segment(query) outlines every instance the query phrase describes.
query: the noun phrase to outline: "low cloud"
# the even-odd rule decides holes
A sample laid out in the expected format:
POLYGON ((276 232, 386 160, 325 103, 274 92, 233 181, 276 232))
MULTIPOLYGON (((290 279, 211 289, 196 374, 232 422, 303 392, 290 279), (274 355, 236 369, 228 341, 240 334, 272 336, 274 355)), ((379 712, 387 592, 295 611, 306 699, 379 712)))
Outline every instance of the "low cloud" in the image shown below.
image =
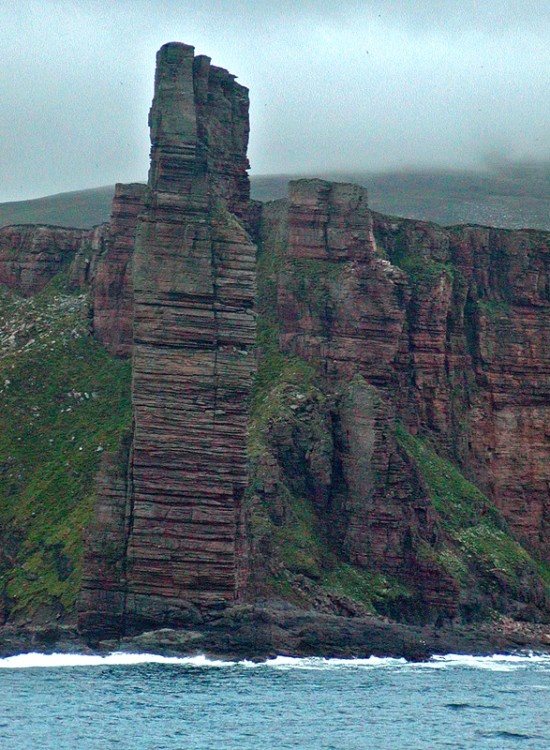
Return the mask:
POLYGON ((472 1, 372 0, 368 2, 263 2, 211 0, 207 7, 182 0, 120 0, 116 4, 104 0, 28 2, 0 9, 0 32, 4 51, 0 124, 4 137, 1 158, 0 201, 20 199, 67 190, 145 178, 148 166, 147 114, 152 94, 155 50, 169 40, 185 41, 234 73, 251 89, 251 126, 250 161, 256 174, 394 169, 401 167, 470 167, 485 164, 487 153, 497 153, 509 161, 550 159, 550 55, 547 42, 550 30, 550 6, 541 0, 510 1, 499 7, 472 1))

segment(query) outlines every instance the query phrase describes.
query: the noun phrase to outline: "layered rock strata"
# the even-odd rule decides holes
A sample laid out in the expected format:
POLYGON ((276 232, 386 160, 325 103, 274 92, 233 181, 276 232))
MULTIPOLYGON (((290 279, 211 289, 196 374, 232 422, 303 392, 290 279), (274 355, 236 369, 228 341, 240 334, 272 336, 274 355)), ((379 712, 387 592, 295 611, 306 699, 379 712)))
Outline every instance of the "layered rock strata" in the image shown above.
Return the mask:
POLYGON ((69 283, 72 288, 90 292, 90 317, 92 330, 96 338, 115 356, 128 357, 131 353, 133 333, 133 296, 132 263, 137 222, 142 210, 146 185, 137 184, 116 184, 110 221, 88 230, 37 225, 8 226, 0 229, 0 284, 26 296, 38 293, 64 268, 68 271, 69 283))
POLYGON ((42 225, 19 225, 0 228, 0 283, 24 295, 29 295, 39 292, 63 267, 67 267, 78 252, 84 252, 91 242, 92 231, 42 225))
POLYGON ((395 362, 399 354, 409 292, 406 275, 377 255, 366 190, 356 185, 334 184, 316 180, 290 183, 288 210, 288 240, 277 291, 277 317, 280 323, 280 345, 284 352, 307 360, 336 388, 339 381, 349 382, 356 374, 363 377, 348 388, 331 420, 335 433, 329 490, 322 512, 329 515, 329 527, 345 558, 357 565, 375 565, 394 572, 403 566, 405 541, 415 517, 414 505, 418 502, 410 490, 415 478, 396 452, 391 429, 394 411, 391 401, 383 397, 398 383, 395 362), (412 504, 407 508, 407 496, 412 504))
POLYGON ((116 185, 110 221, 103 236, 100 251, 95 258, 91 291, 91 297, 93 334, 113 355, 124 357, 130 356, 133 338, 133 255, 137 223, 144 206, 146 186, 138 183, 116 185))
MULTIPOLYGON (((247 404, 255 365, 254 344, 255 247, 236 215, 246 213, 248 197, 246 146, 248 138, 248 94, 227 71, 211 66, 208 57, 194 57, 193 47, 175 43, 166 45, 158 53, 154 101, 150 112, 151 166, 144 210, 138 227, 134 258, 134 340, 133 385, 134 425, 126 512, 129 523, 110 530, 98 510, 96 521, 125 552, 126 561, 116 584, 123 597, 120 628, 185 621, 191 605, 213 606, 235 598, 237 591, 237 536, 243 492, 247 482, 246 451, 247 404)), ((106 613, 110 605, 102 595, 106 576, 88 574, 80 607, 83 627, 93 627, 97 611, 106 613)), ((109 487, 100 496, 118 495, 118 488, 109 487)))
POLYGON ((375 229, 380 245, 392 260, 408 269, 413 292, 408 311, 406 354, 401 363, 399 411, 412 430, 429 430, 472 480, 480 486, 503 513, 517 537, 538 556, 549 561, 548 539, 550 514, 550 445, 547 426, 550 418, 550 239, 548 233, 526 230, 504 230, 464 226, 445 229, 420 222, 391 219, 375 215, 375 229))
MULTIPOLYGON (((312 496, 319 527, 339 559, 360 568, 380 571, 410 582, 419 593, 423 610, 449 617, 457 615, 458 586, 445 571, 418 553, 422 544, 428 545, 439 532, 427 489, 412 461, 398 444, 395 435, 396 414, 394 398, 399 389, 399 365, 405 354, 404 332, 407 326, 407 309, 411 296, 407 275, 378 252, 365 189, 355 185, 329 183, 319 180, 302 180, 290 184, 288 205, 282 210, 267 206, 263 220, 269 235, 278 234, 279 269, 276 280, 276 316, 281 352, 312 364, 322 392, 327 395, 313 404, 302 394, 303 404, 292 406, 291 427, 284 431, 275 423, 268 431, 268 442, 274 457, 279 484, 286 483, 297 496, 312 496), (322 413, 325 426, 316 437, 304 423, 310 422, 312 410, 322 413), (297 465, 301 466, 306 482, 296 484, 297 465), (324 446, 320 451, 315 444, 322 434, 324 446), (281 214, 273 226, 272 210, 281 214), (289 466, 289 457, 294 450, 294 467, 289 466)), ((264 236, 264 245, 270 245, 270 239, 264 236)))
POLYGON ((363 188, 306 179, 290 184, 288 201, 265 206, 261 250, 272 259, 263 266, 274 270, 269 283, 275 286, 276 314, 272 316, 282 353, 312 366, 319 390, 282 384, 280 413, 263 428, 266 451, 254 472, 255 488, 275 527, 289 525, 295 513, 284 497, 309 498, 315 511, 308 554, 295 554, 289 569, 312 580, 297 586, 324 607, 313 582, 321 577, 318 535, 339 559, 360 569, 394 575, 409 588, 409 601, 401 601, 394 612, 430 618, 461 616, 487 607, 540 613, 549 607, 534 562, 522 569, 524 555, 511 539, 518 539, 535 558, 547 560, 548 542, 550 448, 546 427, 550 405, 549 278, 548 233, 464 227, 446 228, 371 214, 363 188), (502 523, 466 478, 475 482, 506 519, 512 538, 503 542, 502 523), (441 467, 443 482, 433 476, 435 464, 441 467), (452 464, 461 468, 461 479, 452 464))
POLYGON ((0 230, 0 282, 22 294, 34 294, 66 266, 73 286, 91 291, 90 325, 95 337, 115 356, 133 356, 133 429, 116 454, 104 456, 98 477, 93 522, 88 528, 79 609, 81 627, 87 634, 116 636, 152 627, 211 623, 232 600, 280 596, 323 613, 362 616, 374 606, 393 617, 433 623, 472 619, 493 610, 532 620, 548 617, 548 596, 540 575, 548 555, 550 501, 550 241, 548 233, 465 226, 449 228, 370 213, 364 188, 312 179, 292 182, 288 200, 263 207, 261 224, 260 375, 256 384, 254 418, 249 426, 248 404, 255 367, 255 247, 247 231, 255 227, 259 209, 250 202, 247 173, 248 95, 231 75, 185 45, 172 43, 160 49, 150 121, 152 146, 149 185, 117 185, 110 224, 85 231, 45 227, 10 227, 0 230), (345 576, 354 584, 341 593, 345 576))

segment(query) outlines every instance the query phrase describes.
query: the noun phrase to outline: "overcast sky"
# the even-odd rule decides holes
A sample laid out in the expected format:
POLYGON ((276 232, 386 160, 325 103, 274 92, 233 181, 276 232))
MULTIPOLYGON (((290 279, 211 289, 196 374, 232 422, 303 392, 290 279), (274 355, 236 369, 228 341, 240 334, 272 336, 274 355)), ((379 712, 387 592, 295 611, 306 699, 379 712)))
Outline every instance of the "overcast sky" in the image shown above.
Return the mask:
POLYGON ((511 159, 550 159, 550 2, 541 0, 347 0, 25 0, 0 6, 1 67, 0 72, 0 201, 17 200, 122 181, 146 180, 149 148, 147 114, 152 96, 156 50, 167 41, 183 41, 238 76, 239 81, 251 89, 251 137, 249 153, 253 173, 321 173, 333 170, 375 170, 400 167, 473 167, 495 153, 511 159))

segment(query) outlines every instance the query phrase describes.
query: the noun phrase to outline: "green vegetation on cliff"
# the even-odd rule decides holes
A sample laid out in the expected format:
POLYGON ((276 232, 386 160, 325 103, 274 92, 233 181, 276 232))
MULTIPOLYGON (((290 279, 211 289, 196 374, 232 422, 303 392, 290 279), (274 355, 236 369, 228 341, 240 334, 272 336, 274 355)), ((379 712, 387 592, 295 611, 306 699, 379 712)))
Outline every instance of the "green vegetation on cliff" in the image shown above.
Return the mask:
POLYGON ((456 272, 452 264, 443 262, 427 255, 423 243, 423 238, 419 239, 409 235, 408 226, 413 223, 400 220, 402 223, 395 235, 393 248, 390 253, 390 259, 392 263, 406 272, 414 290, 433 286, 445 278, 452 282, 456 272))
MULTIPOLYGON (((323 313, 329 299, 328 286, 342 272, 343 264, 307 259, 285 262, 285 243, 284 204, 273 204, 270 208, 270 220, 274 222, 268 241, 260 246, 258 264, 258 316, 257 323, 258 367, 253 394, 249 433, 250 484, 247 493, 248 518, 253 547, 259 552, 254 559, 262 568, 257 584, 263 593, 280 596, 299 605, 321 607, 328 611, 387 612, 387 603, 410 594, 405 587, 391 577, 374 570, 359 569, 345 561, 329 538, 326 519, 314 502, 309 485, 312 466, 323 452, 323 445, 327 441, 332 445, 330 422, 331 399, 314 363, 282 353, 279 345, 280 323, 277 319, 277 291, 281 273, 299 299, 307 303, 315 314, 323 313)), ((328 454, 323 460, 330 462, 328 454)))
POLYGON ((451 532, 455 532, 473 524, 485 517, 493 525, 501 523, 500 515, 482 492, 473 484, 448 460, 438 455, 428 440, 413 436, 399 423, 396 428, 396 438, 414 460, 419 471, 428 488, 433 505, 440 515, 446 528, 451 532))
POLYGON ((446 540, 431 548, 423 547, 424 554, 430 556, 463 586, 468 584, 474 571, 479 575, 498 581, 515 597, 522 598, 522 582, 525 578, 534 579, 538 578, 548 586, 550 580, 546 566, 534 560, 524 548, 512 537, 502 516, 486 496, 472 483, 447 459, 437 454, 429 440, 413 436, 400 423, 396 429, 396 437, 409 456, 413 459, 426 486, 431 500, 440 517, 446 540))
POLYGON ((130 424, 130 363, 112 359, 89 334, 87 317, 88 305, 86 296, 66 290, 61 279, 56 279, 46 290, 32 298, 23 298, 4 290, 0 292, 0 594, 9 612, 29 615, 43 608, 70 610, 79 588, 82 556, 82 531, 90 516, 94 477, 103 453, 115 449, 121 433, 130 424))

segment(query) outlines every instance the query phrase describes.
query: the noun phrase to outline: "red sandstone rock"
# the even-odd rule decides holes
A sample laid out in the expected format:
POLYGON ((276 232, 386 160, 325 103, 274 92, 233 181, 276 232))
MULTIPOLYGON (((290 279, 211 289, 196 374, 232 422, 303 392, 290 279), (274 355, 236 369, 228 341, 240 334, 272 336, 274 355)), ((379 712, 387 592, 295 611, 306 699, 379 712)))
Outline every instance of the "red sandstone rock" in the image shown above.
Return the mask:
MULTIPOLYGON (((264 208, 261 236, 280 255, 270 281, 276 285, 281 350, 310 362, 323 386, 326 400, 307 399, 267 426, 267 450, 253 466, 254 487, 275 526, 291 522, 284 487, 311 497, 322 533, 341 561, 396 577, 413 592, 410 602, 400 602, 401 615, 433 620, 458 617, 463 605, 475 609, 478 595, 499 607, 495 592, 466 591, 427 551, 448 537, 417 467, 395 438, 396 419, 413 432, 434 438, 439 449, 494 500, 516 535, 537 556, 547 555, 550 466, 547 427, 550 407, 548 237, 545 233, 500 231, 476 227, 443 228, 426 223, 370 214, 362 187, 308 180, 291 183, 289 201, 264 208)), ((255 249, 244 228, 253 216, 246 177, 247 97, 231 76, 183 45, 170 44, 161 49, 151 116, 152 162, 144 213, 139 221, 134 259, 134 435, 127 482, 124 467, 101 474, 95 523, 90 532, 80 610, 83 627, 93 631, 105 617, 111 630, 190 622, 200 616, 196 609, 269 592, 261 578, 270 568, 270 549, 252 540, 240 509, 247 478, 245 442, 248 398, 253 370, 255 249), (121 552, 120 564, 109 570, 101 550, 101 537, 121 552)), ((127 353, 129 324, 128 257, 140 196, 130 196, 124 212, 114 216, 91 274, 94 290, 94 329, 116 353, 127 353), (111 322, 121 317, 120 332, 111 322)), ((344 601, 328 600, 311 581, 321 574, 311 569, 293 571, 299 595, 325 611, 353 609, 344 601)), ((527 582, 524 599, 544 611, 544 596, 527 582)))
MULTIPOLYGON (((120 584, 125 606, 118 625, 137 628, 145 623, 180 622, 188 617, 190 604, 216 604, 236 597, 237 574, 236 547, 241 501, 247 480, 246 453, 247 402, 255 366, 254 343, 255 248, 235 214, 246 214, 248 195, 246 147, 248 135, 248 94, 226 71, 211 66, 208 57, 194 57, 192 46, 168 44, 159 51, 153 106, 150 115, 152 150, 149 186, 137 235, 134 262, 134 339, 133 382, 134 428, 128 497, 130 524, 125 542, 127 562, 120 584)), ((109 606, 102 593, 101 565, 86 573, 80 606, 83 626, 93 629, 97 616, 109 606)))
POLYGON ((281 345, 284 351, 309 359, 320 358, 326 363, 327 374, 333 376, 369 373, 369 382, 386 387, 394 380, 393 361, 397 352, 405 315, 401 301, 408 293, 405 274, 377 255, 372 230, 372 218, 367 206, 366 190, 358 186, 305 180, 291 183, 288 213, 288 248, 278 287, 278 315, 281 325, 281 345))
POLYGON ((548 559, 548 519, 550 512, 550 449, 546 426, 550 418, 550 244, 548 233, 527 230, 517 231, 472 227, 441 228, 419 222, 390 219, 375 214, 375 232, 389 256, 396 259, 417 254, 429 263, 435 261, 431 274, 418 277, 408 313, 408 355, 402 365, 399 410, 412 428, 433 432, 447 452, 487 494, 501 511, 520 540, 539 556, 548 559))
POLYGON ((0 283, 26 295, 37 293, 63 268, 69 269, 69 283, 74 289, 90 290, 92 330, 96 338, 115 356, 129 356, 132 348, 133 308, 132 263, 137 219, 142 210, 146 186, 139 184, 124 185, 118 184, 115 190, 112 215, 109 223, 87 230, 35 225, 13 226, 0 229, 0 283))
POLYGON ((115 356, 130 356, 133 336, 133 279, 132 270, 135 233, 139 215, 143 209, 146 186, 138 183, 130 184, 116 184, 111 218, 103 238, 101 250, 96 257, 92 280, 92 299, 93 335, 115 356))
POLYGON ((40 291, 62 268, 68 266, 77 252, 90 240, 90 230, 72 229, 42 225, 19 225, 0 228, 0 283, 25 295, 29 295, 40 291))
MULTIPOLYGON (((306 360, 315 368, 327 399, 305 398, 267 428, 267 450, 253 466, 255 488, 276 526, 291 522, 284 488, 309 495, 331 550, 347 563, 397 577, 415 593, 411 604, 425 619, 454 618, 469 595, 436 561, 422 552, 446 536, 421 475, 393 436, 397 418, 413 433, 425 435, 494 501, 517 538, 536 556, 547 561, 550 508, 550 246, 549 233, 441 226, 370 213, 364 188, 315 180, 291 182, 289 200, 264 208, 261 233, 281 254, 271 280, 276 286, 281 350, 306 360)), ((248 95, 233 77, 185 45, 168 44, 160 52, 151 118, 152 157, 149 185, 117 185, 110 223, 91 230, 19 226, 0 229, 0 282, 26 295, 39 291, 62 267, 69 267, 72 285, 90 289, 93 333, 117 357, 134 352, 134 428, 131 446, 104 460, 98 477, 95 516, 87 535, 83 585, 79 605, 81 625, 89 632, 114 633, 150 625, 177 625, 199 620, 199 609, 266 592, 260 579, 269 566, 270 551, 251 540, 241 506, 248 475, 246 452, 247 405, 254 368, 255 249, 246 230, 257 225, 258 209, 250 200, 247 173, 248 95)), ((295 570, 298 590, 322 611, 354 611, 349 602, 326 598, 313 581, 320 573, 295 570)), ((544 611, 544 595, 526 579, 524 600, 544 611)), ((492 606, 496 594, 484 592, 492 606)))
MULTIPOLYGON (((550 349, 548 337, 548 236, 542 233, 497 231, 466 227, 451 229, 375 215, 373 223, 362 188, 310 180, 291 183, 288 207, 267 207, 263 231, 264 239, 277 233, 281 258, 276 280, 281 349, 311 362, 325 381, 324 391, 338 395, 332 413, 332 457, 322 478, 308 472, 308 457, 313 449, 295 425, 285 433, 279 425, 268 432, 267 441, 279 466, 276 483, 292 483, 295 469, 286 465, 293 445, 308 477, 307 491, 315 501, 320 522, 345 561, 397 576, 419 593, 424 611, 450 618, 457 614, 460 599, 457 581, 421 551, 445 536, 423 481, 393 436, 396 416, 413 432, 434 436, 440 450, 482 487, 504 514, 515 534, 535 556, 548 555, 547 532, 550 449, 544 424, 548 422, 550 349)), ((278 510, 284 524, 285 509, 278 510)))

